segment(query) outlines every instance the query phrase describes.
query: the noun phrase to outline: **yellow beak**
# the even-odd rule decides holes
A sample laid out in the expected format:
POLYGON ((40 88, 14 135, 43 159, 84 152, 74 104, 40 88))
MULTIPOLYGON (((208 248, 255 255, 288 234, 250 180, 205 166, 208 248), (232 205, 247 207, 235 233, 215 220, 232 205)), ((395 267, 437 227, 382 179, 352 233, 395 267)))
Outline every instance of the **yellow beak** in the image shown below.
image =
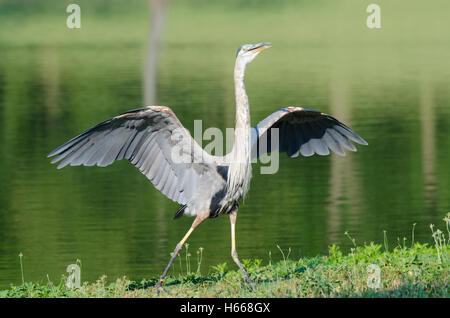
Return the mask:
POLYGON ((267 42, 261 43, 260 43, 254 46, 256 47, 249 50, 254 53, 260 52, 271 47, 272 47, 271 44, 272 43, 267 42))

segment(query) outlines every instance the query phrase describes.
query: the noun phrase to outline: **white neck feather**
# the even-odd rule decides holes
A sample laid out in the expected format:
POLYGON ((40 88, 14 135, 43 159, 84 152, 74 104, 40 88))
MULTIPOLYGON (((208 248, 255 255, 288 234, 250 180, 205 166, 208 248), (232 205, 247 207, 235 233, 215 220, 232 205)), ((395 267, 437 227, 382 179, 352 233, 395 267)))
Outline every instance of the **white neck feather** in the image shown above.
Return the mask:
POLYGON ((244 75, 246 64, 246 62, 238 58, 236 62, 234 75, 236 102, 236 112, 235 135, 233 149, 229 156, 230 164, 228 174, 228 186, 236 196, 240 197, 245 195, 249 188, 251 173, 250 124, 250 120, 249 103, 244 84, 244 75))

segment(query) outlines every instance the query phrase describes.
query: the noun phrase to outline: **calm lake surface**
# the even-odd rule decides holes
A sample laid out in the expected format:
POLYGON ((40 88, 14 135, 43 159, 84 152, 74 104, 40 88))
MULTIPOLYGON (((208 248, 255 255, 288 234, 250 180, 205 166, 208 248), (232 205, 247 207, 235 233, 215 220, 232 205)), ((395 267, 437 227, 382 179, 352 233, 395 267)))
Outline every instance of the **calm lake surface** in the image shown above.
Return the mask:
MULTIPOLYGON (((326 253, 329 245, 338 243, 346 253, 353 245, 343 232, 348 232, 360 244, 373 241, 382 244, 385 230, 391 248, 404 243, 411 244, 411 230, 415 222, 415 241, 432 243, 430 223, 444 228, 442 218, 450 209, 450 25, 443 4, 427 11, 422 3, 413 1, 407 9, 398 4, 383 4, 386 13, 381 30, 370 30, 365 25, 365 7, 352 1, 323 6, 286 1, 276 7, 265 1, 243 5, 240 0, 224 4, 201 1, 174 2, 169 6, 156 77, 156 104, 170 106, 192 134, 194 120, 203 119, 203 129, 234 127, 234 102, 233 71, 236 48, 243 43, 270 41, 274 47, 259 55, 247 69, 246 82, 253 125, 281 107, 292 105, 303 106, 329 113, 350 126, 370 144, 344 157, 335 156, 290 159, 281 154, 279 172, 273 175, 260 175, 260 164, 253 165, 253 177, 249 194, 241 204, 237 224, 237 248, 241 259, 254 258, 276 261, 282 257, 277 245, 292 259, 326 253)), ((177 243, 189 228, 193 218, 171 219, 179 206, 165 197, 134 167, 124 160, 107 167, 67 167, 59 171, 46 157, 49 152, 78 133, 104 120, 127 110, 143 106, 143 78, 149 23, 147 1, 130 1, 128 5, 80 2, 85 14, 81 30, 67 30, 65 7, 58 2, 44 1, 28 10, 24 1, 13 4, 0 4, 0 139, 1 143, 0 170, 2 181, 0 193, 0 288, 22 283, 18 253, 22 252, 25 281, 58 282, 68 266, 78 259, 82 262, 82 281, 93 281, 105 274, 111 280, 125 275, 136 280, 160 275, 177 243)), ((191 270, 197 270, 197 250, 204 247, 200 273, 207 274, 215 264, 227 262, 230 269, 236 268, 230 256, 230 229, 228 216, 204 221, 189 238, 191 270)), ((173 274, 186 273, 186 253, 183 249, 181 260, 174 263, 173 274)))

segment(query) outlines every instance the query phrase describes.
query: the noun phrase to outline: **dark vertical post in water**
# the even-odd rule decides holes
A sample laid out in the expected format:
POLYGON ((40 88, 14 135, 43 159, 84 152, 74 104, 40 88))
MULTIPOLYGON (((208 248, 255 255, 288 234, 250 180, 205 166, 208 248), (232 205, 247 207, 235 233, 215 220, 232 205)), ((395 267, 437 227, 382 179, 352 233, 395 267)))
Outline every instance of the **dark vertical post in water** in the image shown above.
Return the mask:
POLYGON ((144 74, 143 87, 144 105, 156 105, 156 78, 159 53, 165 26, 167 2, 167 0, 150 0, 151 20, 148 40, 147 41, 144 74))

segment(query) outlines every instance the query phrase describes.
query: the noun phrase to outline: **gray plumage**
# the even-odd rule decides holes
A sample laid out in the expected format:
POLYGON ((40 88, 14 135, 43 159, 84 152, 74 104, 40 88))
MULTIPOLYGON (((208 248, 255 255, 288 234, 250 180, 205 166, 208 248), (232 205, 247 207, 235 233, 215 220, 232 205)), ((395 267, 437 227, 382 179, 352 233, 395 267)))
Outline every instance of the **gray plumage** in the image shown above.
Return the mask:
POLYGON ((50 153, 48 157, 54 157, 52 163, 59 162, 58 167, 85 165, 105 167, 117 160, 127 159, 152 182, 154 186, 170 199, 182 204, 173 218, 178 218, 185 213, 196 217, 191 228, 177 246, 171 259, 158 284, 158 291, 164 277, 183 244, 194 228, 206 218, 229 213, 232 226, 232 256, 237 265, 241 268, 249 283, 253 285, 237 256, 234 240, 234 227, 239 201, 248 192, 251 176, 251 161, 263 154, 274 151, 286 152, 289 157, 320 155, 327 155, 332 151, 340 155, 345 155, 344 148, 351 151, 357 151, 351 141, 364 145, 368 144, 348 127, 331 116, 314 110, 300 107, 287 107, 274 112, 251 129, 249 105, 244 83, 245 67, 263 50, 270 47, 269 43, 260 43, 255 45, 243 45, 238 49, 234 73, 236 105, 235 141, 231 152, 223 157, 212 156, 204 151, 195 141, 181 123, 170 108, 163 106, 150 106, 129 111, 102 122, 71 139, 50 153), (279 138, 273 145, 271 139, 272 128, 278 129, 279 138))
POLYGON ((127 159, 141 171, 154 185, 160 191, 169 198, 188 207, 186 211, 193 215, 208 208, 205 198, 207 196, 211 198, 220 190, 226 186, 225 180, 218 174, 216 161, 199 146, 181 124, 175 115, 168 107, 160 106, 151 106, 143 108, 132 110, 105 121, 89 129, 73 138, 50 153, 49 157, 55 157, 51 163, 61 162, 57 165, 59 169, 69 165, 75 166, 82 165, 90 166, 95 165, 102 167, 112 164, 116 160, 127 159), (175 160, 172 151, 176 146, 180 151, 180 156, 185 155, 189 160, 182 162, 175 160), (179 138, 173 138, 175 132, 179 134, 179 138), (202 200, 197 199, 203 196, 202 200))

